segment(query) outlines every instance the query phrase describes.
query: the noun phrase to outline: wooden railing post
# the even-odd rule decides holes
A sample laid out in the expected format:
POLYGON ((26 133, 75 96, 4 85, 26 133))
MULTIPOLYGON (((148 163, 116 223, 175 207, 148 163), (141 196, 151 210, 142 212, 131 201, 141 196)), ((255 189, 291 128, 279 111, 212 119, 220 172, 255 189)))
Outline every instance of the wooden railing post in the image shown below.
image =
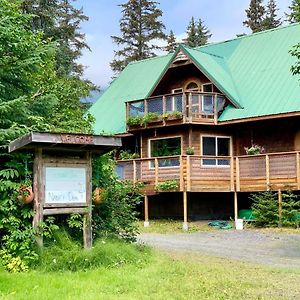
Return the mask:
POLYGON ((234 157, 231 157, 230 160, 230 181, 231 191, 234 191, 234 157))
POLYGON ((216 94, 212 97, 214 97, 214 102, 213 100, 214 106, 214 124, 216 125, 218 123, 218 119, 217 106, 217 96, 216 94))
POLYGON ((192 93, 189 93, 189 98, 188 103, 189 101, 189 107, 188 112, 189 118, 188 118, 190 123, 191 121, 192 123, 192 93))
POLYGON ((146 98, 144 101, 144 115, 147 115, 148 111, 148 107, 147 100, 146 98))
POLYGON ((188 154, 187 159, 187 166, 186 164, 187 172, 187 191, 191 191, 191 166, 190 157, 188 154))
POLYGON ((185 123, 189 116, 188 109, 188 105, 187 100, 186 93, 183 93, 182 96, 182 103, 183 101, 182 107, 183 117, 184 123, 185 123))
POLYGON ((236 157, 236 191, 240 191, 240 166, 239 159, 240 158, 236 157))
POLYGON ((159 173, 158 160, 159 159, 155 158, 155 185, 157 185, 159 181, 158 178, 159 173))
POLYGON ((282 227, 282 193, 280 189, 278 191, 278 214, 279 216, 278 227, 282 227))
POLYGON ((271 190, 270 189, 270 162, 269 155, 266 155, 266 177, 267 191, 271 190))
POLYGON ((300 190, 300 155, 298 151, 296 154, 296 161, 297 167, 296 165, 297 175, 297 189, 300 190))
POLYGON ((133 181, 135 184, 137 180, 137 176, 136 172, 137 170, 136 166, 136 162, 137 161, 133 160, 133 181))
POLYGON ((183 157, 181 155, 180 158, 180 191, 184 191, 184 171, 183 167, 184 167, 183 161, 183 157))

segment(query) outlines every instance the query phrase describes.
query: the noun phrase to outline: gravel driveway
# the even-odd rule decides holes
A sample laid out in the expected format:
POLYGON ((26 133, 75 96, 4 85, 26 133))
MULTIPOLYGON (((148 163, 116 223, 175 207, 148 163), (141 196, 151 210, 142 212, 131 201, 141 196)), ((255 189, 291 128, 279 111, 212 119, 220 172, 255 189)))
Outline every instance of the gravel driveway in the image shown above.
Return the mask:
POLYGON ((233 231, 202 232, 194 233, 170 234, 141 234, 139 237, 139 242, 165 250, 187 252, 201 253, 215 256, 228 258, 242 261, 251 262, 279 267, 300 268, 300 234, 285 234, 267 233, 255 231, 233 231))

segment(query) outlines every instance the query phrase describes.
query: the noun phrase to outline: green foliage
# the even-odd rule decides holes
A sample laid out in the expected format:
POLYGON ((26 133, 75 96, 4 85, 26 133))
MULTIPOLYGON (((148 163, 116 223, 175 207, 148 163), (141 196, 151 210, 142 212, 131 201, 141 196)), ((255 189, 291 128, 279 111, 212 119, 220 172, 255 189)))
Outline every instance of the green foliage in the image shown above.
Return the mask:
POLYGON ((188 147, 186 150, 186 154, 189 155, 194 155, 195 152, 194 147, 188 147))
POLYGON ((178 189, 178 184, 176 180, 168 180, 157 184, 155 187, 155 189, 157 192, 162 191, 171 191, 171 190, 173 191, 178 189))
POLYGON ((183 117, 183 116, 182 112, 174 111, 176 112, 170 112, 163 115, 163 118, 167 120, 170 119, 182 119, 183 117))
POLYGON ((143 116, 138 116, 132 117, 133 116, 129 117, 128 117, 127 121, 127 125, 130 126, 134 126, 138 125, 142 126, 143 124, 143 116))
POLYGON ((293 23, 300 22, 300 0, 293 0, 291 4, 291 6, 289 6, 289 10, 290 10, 289 14, 287 14, 288 21, 291 23, 293 23))
POLYGON ((176 41, 176 37, 173 31, 171 30, 169 35, 167 37, 167 47, 166 45, 165 50, 169 53, 174 53, 176 50, 178 46, 177 42, 176 41))
POLYGON ((244 151, 245 150, 247 155, 256 155, 264 153, 265 151, 264 147, 260 146, 256 144, 252 144, 254 145, 251 145, 251 147, 244 147, 244 151))
POLYGON ((275 28, 281 25, 282 23, 280 19, 281 18, 277 18, 277 13, 278 9, 275 0, 269 0, 266 7, 266 14, 263 23, 264 30, 275 28))
POLYGON ((204 22, 200 18, 197 23, 194 18, 193 16, 187 28, 187 37, 184 42, 188 46, 192 48, 201 46, 207 44, 208 40, 211 38, 212 34, 210 34, 210 30, 205 26, 204 22))
POLYGON ((132 153, 129 151, 127 151, 121 150, 119 156, 120 159, 123 160, 127 160, 138 159, 140 157, 138 153, 132 153))
POLYGON ((58 272, 69 271, 75 272, 98 268, 102 266, 112 268, 117 268, 129 264, 139 266, 143 266, 147 260, 149 252, 147 248, 140 246, 132 245, 116 240, 102 239, 95 242, 92 249, 87 250, 83 249, 81 244, 76 241, 71 239, 67 232, 64 231, 54 234, 55 241, 48 246, 44 247, 43 251, 39 253, 39 257, 34 266, 38 270, 58 272))
POLYGON ((251 29, 253 33, 258 32, 264 30, 264 24, 265 8, 263 4, 263 0, 251 0, 250 3, 249 7, 246 11, 247 18, 243 23, 245 26, 251 29))
POLYGON ((151 112, 147 113, 143 118, 143 124, 146 124, 150 122, 157 121, 162 121, 162 116, 157 113, 151 112))
POLYGON ((0 258, 2 262, 2 264, 8 272, 13 273, 27 272, 28 271, 28 267, 22 260, 19 256, 15 257, 14 257, 6 250, 0 250, 0 258))
POLYGON ((155 44, 155 40, 160 39, 165 39, 166 37, 163 31, 165 27, 160 19, 162 16, 162 11, 157 7, 158 2, 147 0, 130 0, 120 6, 122 10, 122 17, 120 21, 120 28, 121 36, 112 36, 113 42, 118 46, 123 46, 123 48, 115 52, 115 59, 110 63, 112 70, 116 73, 118 73, 126 67, 128 63, 155 56, 155 51, 161 48, 155 44))
POLYGON ((139 184, 136 185, 129 182, 121 182, 117 177, 115 171, 115 162, 111 159, 109 155, 105 155, 94 161, 94 169, 95 175, 94 186, 104 188, 104 192, 102 193, 103 203, 93 208, 93 228, 95 237, 102 237, 106 236, 119 238, 128 241, 135 241, 138 231, 136 206, 140 203, 141 199, 140 190, 142 186, 139 184))
MULTIPOLYGON (((259 227, 277 227, 279 224, 279 210, 278 197, 277 193, 269 191, 271 192, 267 192, 257 193, 251 194, 250 198, 253 202, 252 206, 253 214, 255 221, 255 225, 259 227)), ((282 226, 295 226, 297 221, 294 216, 300 211, 300 202, 299 197, 291 192, 283 192, 282 195, 282 226)))

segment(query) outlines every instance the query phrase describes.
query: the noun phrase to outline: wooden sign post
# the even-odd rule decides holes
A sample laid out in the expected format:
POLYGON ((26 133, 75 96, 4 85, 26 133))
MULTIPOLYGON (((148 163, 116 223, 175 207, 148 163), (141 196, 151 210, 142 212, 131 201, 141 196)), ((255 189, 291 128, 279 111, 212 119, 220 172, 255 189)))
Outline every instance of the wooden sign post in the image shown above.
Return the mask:
MULTIPOLYGON (((120 138, 98 136, 66 134, 38 133, 34 132, 13 141, 9 146, 9 151, 24 150, 22 151, 34 150, 35 155, 33 175, 34 209, 33 228, 38 229, 45 216, 52 215, 78 213, 83 215, 83 232, 84 248, 92 248, 92 153, 102 154, 122 145, 120 138)), ((43 241, 42 236, 37 236, 36 240, 39 247, 43 247, 43 241)))

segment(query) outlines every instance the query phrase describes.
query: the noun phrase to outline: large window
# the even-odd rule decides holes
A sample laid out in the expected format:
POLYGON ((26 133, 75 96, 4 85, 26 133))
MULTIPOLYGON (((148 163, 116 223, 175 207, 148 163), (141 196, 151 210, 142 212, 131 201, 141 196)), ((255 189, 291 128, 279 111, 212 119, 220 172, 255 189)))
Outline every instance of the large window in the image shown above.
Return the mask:
MULTIPOLYGON (((164 157, 181 155, 181 137, 176 137, 172 138, 166 138, 160 139, 150 140, 150 157, 164 157)), ((158 161, 159 167, 172 167, 179 166, 179 159, 177 158, 168 158, 164 159, 159 159, 158 161)), ((152 161, 151 163, 151 167, 154 167, 154 163, 152 161)))
POLYGON ((229 156, 231 155, 230 146, 230 137, 216 136, 202 136, 201 143, 202 141, 202 155, 205 156, 215 156, 216 158, 206 158, 202 159, 202 164, 208 166, 226 166, 230 165, 230 160, 225 158, 217 158, 219 156, 229 156))

